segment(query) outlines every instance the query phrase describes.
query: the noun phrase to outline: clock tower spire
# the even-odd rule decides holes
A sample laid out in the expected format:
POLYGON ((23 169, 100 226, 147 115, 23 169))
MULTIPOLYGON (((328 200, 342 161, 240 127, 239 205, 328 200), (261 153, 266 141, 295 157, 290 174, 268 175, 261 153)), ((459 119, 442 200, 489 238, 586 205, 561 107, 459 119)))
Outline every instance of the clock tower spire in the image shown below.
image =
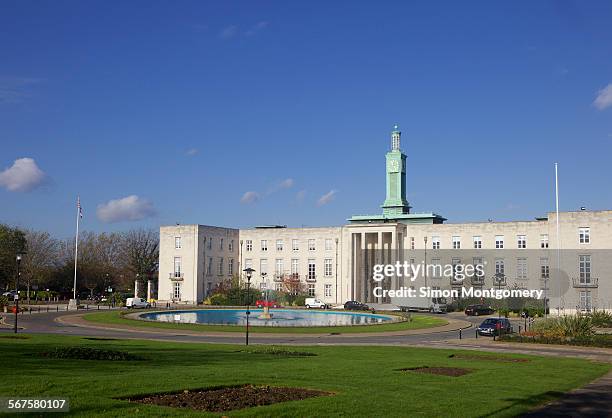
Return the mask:
POLYGON ((391 149, 386 155, 386 199, 382 206, 383 210, 383 215, 390 217, 401 214, 409 214, 410 207, 406 198, 406 155, 401 151, 400 146, 401 133, 397 124, 391 134, 391 149))

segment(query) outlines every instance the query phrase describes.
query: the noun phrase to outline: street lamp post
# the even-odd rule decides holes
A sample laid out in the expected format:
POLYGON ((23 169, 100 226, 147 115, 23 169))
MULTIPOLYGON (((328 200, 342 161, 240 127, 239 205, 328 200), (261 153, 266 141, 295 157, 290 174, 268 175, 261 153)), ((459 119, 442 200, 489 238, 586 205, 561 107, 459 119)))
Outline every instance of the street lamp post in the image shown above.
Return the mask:
POLYGON ((427 290, 427 245, 428 239, 426 235, 424 238, 424 268, 425 266, 424 279, 425 287, 427 290))
POLYGON ((252 275, 255 270, 249 267, 243 270, 246 274, 247 282, 247 300, 246 323, 246 344, 248 347, 249 343, 249 329, 250 301, 250 282, 252 275))
POLYGON ((15 314, 14 329, 14 333, 18 333, 18 323, 19 301, 19 280, 21 272, 20 271, 20 265, 22 260, 23 254, 19 252, 16 256, 17 269, 16 282, 16 293, 14 297, 15 303, 15 314))

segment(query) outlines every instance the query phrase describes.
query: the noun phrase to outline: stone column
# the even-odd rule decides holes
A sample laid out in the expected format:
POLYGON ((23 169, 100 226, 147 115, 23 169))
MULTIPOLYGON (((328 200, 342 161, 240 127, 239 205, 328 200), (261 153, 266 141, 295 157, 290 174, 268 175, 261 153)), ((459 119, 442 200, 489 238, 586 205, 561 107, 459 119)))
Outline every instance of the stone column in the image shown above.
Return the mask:
POLYGON ((137 280, 135 280, 134 285, 134 297, 138 297, 139 285, 139 281, 137 280))
MULTIPOLYGON (((397 248, 396 250, 397 242, 397 231, 395 228, 391 233, 391 243, 390 254, 388 262, 391 264, 395 264, 398 258, 397 255, 397 248)), ((397 289, 399 288, 398 283, 398 277, 394 274, 391 281, 392 285, 392 289, 398 290, 397 289)))
POLYGON ((366 233, 362 231, 360 241, 361 252, 360 257, 360 263, 359 286, 359 292, 358 294, 360 302, 365 302, 365 297, 367 290, 367 282, 366 267, 367 263, 366 242, 366 233))
POLYGON ((152 282, 153 281, 149 280, 147 282, 147 301, 150 301, 152 298, 152 282))
MULTIPOLYGON (((380 230, 377 234, 377 245, 375 255, 376 253, 375 263, 380 264, 384 263, 384 253, 383 238, 383 234, 380 230)), ((381 286, 383 289, 387 287, 383 285, 387 281, 383 279, 383 281, 379 282, 376 286, 381 286)), ((376 298, 377 303, 383 303, 382 297, 376 298)))

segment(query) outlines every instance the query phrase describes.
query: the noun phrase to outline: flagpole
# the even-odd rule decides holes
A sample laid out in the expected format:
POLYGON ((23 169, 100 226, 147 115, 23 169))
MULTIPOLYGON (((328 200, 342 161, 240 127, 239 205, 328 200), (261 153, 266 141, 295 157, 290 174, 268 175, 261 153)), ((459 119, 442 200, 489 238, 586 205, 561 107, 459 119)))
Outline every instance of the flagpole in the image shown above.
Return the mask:
POLYGON ((77 197, 76 225, 75 246, 74 274, 73 293, 73 298, 76 302, 77 276, 77 272, 78 250, 78 243, 79 231, 80 209, 80 197, 77 197))
POLYGON ((560 244, 559 205, 559 198, 558 175, 558 163, 555 163, 555 188, 556 210, 556 228, 557 244, 556 242, 557 250, 557 276, 558 298, 559 296, 557 311, 558 309, 558 316, 560 316, 561 300, 561 280, 560 257, 560 244))

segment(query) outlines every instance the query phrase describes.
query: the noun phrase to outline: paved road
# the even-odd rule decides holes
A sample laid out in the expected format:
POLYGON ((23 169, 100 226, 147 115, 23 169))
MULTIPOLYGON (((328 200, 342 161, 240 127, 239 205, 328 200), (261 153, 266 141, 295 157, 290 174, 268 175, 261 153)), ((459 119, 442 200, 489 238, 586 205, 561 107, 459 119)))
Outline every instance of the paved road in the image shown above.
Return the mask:
MULTIPOLYGON (((322 334, 313 335, 309 334, 250 334, 250 343, 255 344, 328 345, 394 345, 439 348, 452 348, 553 356, 575 357, 612 363, 612 350, 577 347, 561 347, 541 345, 504 343, 494 342, 488 337, 475 338, 475 327, 484 319, 480 317, 467 317, 461 313, 447 314, 447 319, 466 321, 470 324, 461 321, 462 326, 472 325, 462 331, 463 339, 459 340, 458 324, 452 331, 421 330, 422 333, 406 335, 388 334, 346 334, 342 335, 322 334)), ((117 326, 96 324, 78 319, 75 315, 82 315, 84 311, 72 312, 56 312, 28 314, 19 315, 19 324, 24 327, 23 332, 116 338, 145 339, 163 341, 242 344, 246 341, 243 333, 202 333, 191 331, 140 328, 124 329, 117 326)), ((0 329, 0 333, 12 332, 11 329, 0 329)), ((13 320, 9 314, 8 322, 13 320)), ((514 325, 518 328, 519 320, 514 325)))

